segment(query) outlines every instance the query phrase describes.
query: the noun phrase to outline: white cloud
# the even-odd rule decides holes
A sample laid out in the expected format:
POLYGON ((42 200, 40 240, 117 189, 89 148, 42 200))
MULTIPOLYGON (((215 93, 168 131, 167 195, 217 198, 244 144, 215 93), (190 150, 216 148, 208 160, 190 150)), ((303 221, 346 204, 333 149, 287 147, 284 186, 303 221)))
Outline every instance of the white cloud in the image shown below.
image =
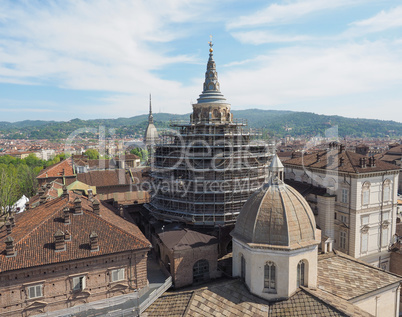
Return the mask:
MULTIPOLYGON (((368 42, 361 44, 341 44, 337 46, 321 48, 317 47, 294 47, 278 49, 265 56, 258 56, 255 61, 250 61, 228 70, 226 67, 220 77, 222 90, 232 104, 239 108, 248 108, 256 106, 263 108, 274 108, 283 107, 288 110, 313 111, 312 106, 318 104, 315 112, 321 113, 330 111, 343 115, 331 106, 331 99, 344 97, 361 96, 354 100, 355 109, 349 107, 349 115, 359 109, 361 118, 368 115, 363 112, 364 104, 372 98, 372 94, 383 94, 386 89, 395 90, 402 85, 402 62, 399 57, 401 48, 391 43, 384 42, 372 43, 368 42)), ((396 118, 394 109, 384 109, 384 115, 388 110, 390 115, 396 118)), ((383 107, 379 99, 377 106, 383 107)), ((342 114, 347 116, 348 112, 342 114)))
POLYGON ((311 40, 312 38, 308 36, 300 35, 293 36, 291 35, 283 35, 275 34, 269 31, 255 30, 257 31, 236 32, 232 32, 232 36, 243 44, 248 44, 246 43, 257 45, 267 43, 278 43, 297 42, 311 40))
POLYGON ((387 30, 393 28, 402 27, 402 6, 399 6, 386 11, 383 10, 374 16, 370 18, 364 20, 358 21, 351 23, 351 28, 345 33, 351 35, 359 35, 368 33, 379 32, 387 30))
POLYGON ((294 20, 309 14, 319 11, 328 10, 344 6, 350 6, 362 1, 360 0, 299 0, 297 1, 291 1, 284 4, 273 3, 262 9, 252 14, 245 16, 237 17, 227 24, 227 28, 230 29, 253 26, 266 25, 281 24, 294 21, 294 20))

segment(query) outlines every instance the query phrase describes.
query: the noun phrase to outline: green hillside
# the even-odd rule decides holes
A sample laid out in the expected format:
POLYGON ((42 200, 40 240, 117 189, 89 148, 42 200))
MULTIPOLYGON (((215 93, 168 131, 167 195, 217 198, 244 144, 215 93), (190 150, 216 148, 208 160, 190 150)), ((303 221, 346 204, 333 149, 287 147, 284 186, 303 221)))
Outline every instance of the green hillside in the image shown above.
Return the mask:
MULTIPOLYGON (((337 116, 318 115, 314 113, 270 110, 249 109, 247 110, 232 110, 234 118, 247 120, 250 127, 261 129, 270 136, 281 137, 286 135, 295 136, 314 136, 318 134, 323 135, 328 128, 338 126, 339 136, 360 137, 402 137, 402 124, 394 121, 387 121, 368 119, 360 119, 337 116)), ((0 122, 0 133, 2 138, 15 139, 64 139, 79 128, 87 132, 79 133, 83 137, 96 137, 95 130, 99 132, 99 126, 104 126, 107 133, 113 129, 116 137, 130 136, 141 137, 147 125, 148 115, 140 115, 129 118, 105 119, 86 120, 74 119, 67 122, 43 121, 23 121, 14 123, 0 122)), ((155 113, 154 117, 155 125, 160 128, 168 127, 170 120, 189 121, 189 114, 180 115, 165 113, 155 113)))

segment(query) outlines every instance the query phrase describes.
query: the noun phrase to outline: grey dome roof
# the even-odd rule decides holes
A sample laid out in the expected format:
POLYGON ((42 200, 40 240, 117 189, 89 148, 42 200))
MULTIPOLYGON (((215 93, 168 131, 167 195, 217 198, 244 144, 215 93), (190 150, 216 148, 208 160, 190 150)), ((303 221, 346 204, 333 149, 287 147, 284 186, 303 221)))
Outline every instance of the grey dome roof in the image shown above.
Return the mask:
POLYGON ((157 142, 159 138, 157 130, 154 124, 153 123, 149 123, 146 129, 144 136, 144 143, 147 145, 153 145, 157 142))
POLYGON ((277 178, 264 186, 250 197, 243 207, 238 217, 232 236, 248 244, 256 244, 260 247, 278 247, 288 249, 295 249, 306 246, 319 243, 316 239, 316 225, 313 213, 306 200, 293 188, 287 185, 277 178))

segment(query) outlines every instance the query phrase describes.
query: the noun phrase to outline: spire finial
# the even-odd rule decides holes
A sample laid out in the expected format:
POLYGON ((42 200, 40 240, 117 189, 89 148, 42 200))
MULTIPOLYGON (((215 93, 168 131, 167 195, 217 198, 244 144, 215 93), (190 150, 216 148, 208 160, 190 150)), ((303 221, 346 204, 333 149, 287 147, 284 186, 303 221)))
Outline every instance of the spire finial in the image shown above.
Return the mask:
POLYGON ((149 123, 153 123, 152 107, 151 100, 151 93, 149 96, 149 121, 148 119, 149 123))
POLYGON ((210 47, 210 49, 209 50, 211 54, 213 51, 213 47, 212 49, 213 45, 212 40, 212 35, 210 35, 210 41, 208 43, 210 47))

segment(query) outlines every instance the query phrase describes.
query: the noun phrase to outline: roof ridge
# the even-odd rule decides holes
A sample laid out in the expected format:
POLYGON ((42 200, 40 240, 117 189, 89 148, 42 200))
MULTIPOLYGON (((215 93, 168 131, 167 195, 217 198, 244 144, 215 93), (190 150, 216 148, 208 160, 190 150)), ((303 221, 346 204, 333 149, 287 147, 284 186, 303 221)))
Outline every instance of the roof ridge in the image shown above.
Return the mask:
POLYGON ((359 260, 344 253, 338 250, 333 249, 333 252, 340 257, 363 265, 372 269, 374 269, 383 273, 384 273, 395 276, 395 277, 402 278, 402 276, 392 272, 384 270, 375 266, 359 260))
MULTIPOLYGON (((56 209, 55 211, 49 213, 45 219, 44 219, 37 225, 25 235, 15 242, 15 244, 17 244, 24 241, 40 228, 44 223, 48 222, 48 221, 55 213, 60 211, 60 209, 56 209)), ((52 205, 53 205, 58 202, 63 200, 65 198, 60 196, 61 197, 59 197, 48 202, 49 206, 52 205)), ((43 205, 47 205, 47 202, 46 204, 43 205)), ((68 200, 67 203, 68 205, 68 200)), ((63 208, 65 207, 64 205, 63 208)))
MULTIPOLYGON (((84 208, 83 207, 83 210, 86 214, 90 214, 92 218, 93 217, 97 217, 96 218, 113 227, 120 231, 120 232, 128 235, 144 243, 149 244, 149 241, 147 240, 145 241, 141 239, 135 235, 121 228, 113 223, 109 222, 105 219, 104 219, 100 216, 95 215, 93 212, 84 208)), ((106 207, 102 201, 99 202, 105 207, 106 207)), ((118 215, 114 214, 114 216, 119 217, 118 215)), ((113 207, 113 208, 115 207, 111 206, 108 208, 113 207)), ((131 222, 128 223, 132 224, 131 222)))

